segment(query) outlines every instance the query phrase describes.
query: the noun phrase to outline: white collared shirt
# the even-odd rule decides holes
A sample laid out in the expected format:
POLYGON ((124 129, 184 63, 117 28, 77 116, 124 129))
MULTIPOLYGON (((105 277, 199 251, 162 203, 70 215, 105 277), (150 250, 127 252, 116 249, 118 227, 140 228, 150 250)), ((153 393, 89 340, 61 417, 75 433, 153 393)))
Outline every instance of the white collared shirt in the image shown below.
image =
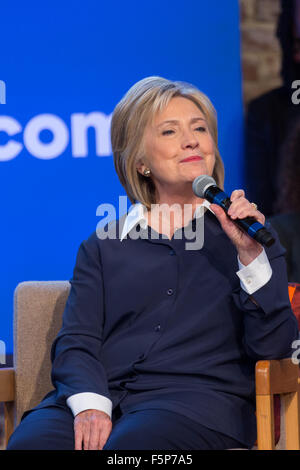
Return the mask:
MULTIPOLYGON (((238 256, 239 271, 235 272, 240 279, 241 287, 250 295, 267 283, 270 279, 272 274, 272 270, 268 259, 264 249, 259 256, 248 265, 244 266, 240 261, 238 256)), ((144 230, 147 226, 147 220, 145 216, 145 208, 140 202, 131 207, 124 223, 120 240, 122 241, 136 224, 139 223, 144 230)), ((202 204, 196 207, 193 218, 203 217, 203 212, 202 207, 206 207, 213 213, 212 209, 210 209, 210 203, 205 200, 202 204)))
MULTIPOLYGON (((120 240, 121 242, 125 238, 134 226, 139 222, 143 229, 147 227, 147 220, 145 216, 145 211, 144 207, 141 203, 137 203, 131 207, 126 218, 124 223, 120 240)), ((202 207, 206 207, 212 212, 213 212, 210 208, 210 203, 205 200, 202 204, 197 207, 194 213, 193 218, 197 218, 203 215, 202 207)))

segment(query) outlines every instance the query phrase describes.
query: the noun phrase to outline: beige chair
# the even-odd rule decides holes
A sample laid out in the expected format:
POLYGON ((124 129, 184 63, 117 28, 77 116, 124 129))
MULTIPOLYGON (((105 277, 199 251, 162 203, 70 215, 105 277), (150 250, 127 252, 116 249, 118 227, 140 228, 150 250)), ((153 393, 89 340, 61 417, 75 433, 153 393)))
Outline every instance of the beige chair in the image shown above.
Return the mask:
MULTIPOLYGON (((13 430, 18 424, 24 411, 33 407, 53 388, 50 377, 51 364, 50 359, 50 351, 51 345, 61 326, 63 310, 70 290, 70 283, 62 280, 53 282, 23 282, 16 287, 14 298, 14 368, 8 368, 0 369, 0 402, 4 402, 5 416, 5 429, 6 443, 13 430)), ((281 435, 286 437, 279 442, 279 448, 300 449, 299 441, 298 366, 293 364, 288 358, 280 361, 259 361, 256 366, 257 416, 258 440, 258 449, 275 449, 274 428, 273 395, 281 393, 286 412, 282 414, 282 431, 281 435)))
POLYGON ((70 283, 66 281, 58 281, 54 282, 24 282, 19 284, 15 290, 14 297, 14 368, 0 369, 0 402, 4 401, 5 427, 5 436, 6 444, 13 430, 19 422, 24 411, 37 405, 48 392, 53 389, 50 374, 51 367, 50 354, 50 348, 61 326, 62 320, 62 315, 70 289, 70 283))

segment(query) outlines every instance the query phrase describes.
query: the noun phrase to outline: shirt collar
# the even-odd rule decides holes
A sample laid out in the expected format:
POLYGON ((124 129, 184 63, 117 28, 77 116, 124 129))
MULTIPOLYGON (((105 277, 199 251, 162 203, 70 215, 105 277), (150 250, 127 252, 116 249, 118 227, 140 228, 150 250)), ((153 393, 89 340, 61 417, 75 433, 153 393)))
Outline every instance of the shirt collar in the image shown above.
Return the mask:
MULTIPOLYGON (((130 207, 129 211, 124 222, 124 223, 120 240, 121 242, 137 223, 139 223, 144 230, 147 226, 147 221, 145 216, 144 207, 142 203, 136 203, 130 207)), ((204 212, 199 208, 205 207, 209 209, 213 214, 213 212, 210 208, 210 203, 205 199, 204 202, 196 208, 193 218, 198 218, 202 216, 204 212)))

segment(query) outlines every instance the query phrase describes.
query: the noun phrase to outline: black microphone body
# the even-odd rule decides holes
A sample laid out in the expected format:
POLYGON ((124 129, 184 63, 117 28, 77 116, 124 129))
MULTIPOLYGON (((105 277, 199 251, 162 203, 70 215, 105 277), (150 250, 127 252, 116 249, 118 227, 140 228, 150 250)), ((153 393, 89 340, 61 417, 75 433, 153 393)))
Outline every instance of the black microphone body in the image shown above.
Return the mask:
MULTIPOLYGON (((213 178, 207 175, 200 175, 193 181, 193 190, 196 195, 222 207, 227 215, 231 203, 230 199, 226 193, 222 189, 218 188, 213 178)), ((231 219, 236 225, 247 233, 251 237, 263 245, 269 247, 276 241, 269 231, 253 217, 247 217, 242 219, 231 219)))

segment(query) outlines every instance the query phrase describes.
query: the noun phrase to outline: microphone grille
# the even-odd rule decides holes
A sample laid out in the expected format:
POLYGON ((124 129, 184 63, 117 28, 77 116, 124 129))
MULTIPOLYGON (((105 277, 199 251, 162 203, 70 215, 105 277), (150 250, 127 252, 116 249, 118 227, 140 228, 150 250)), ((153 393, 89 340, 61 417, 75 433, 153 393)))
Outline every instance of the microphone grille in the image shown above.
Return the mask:
POLYGON ((206 189, 210 186, 216 186, 216 184, 215 179, 208 175, 200 175, 194 179, 192 186, 195 195, 201 198, 205 198, 205 193, 206 189))

